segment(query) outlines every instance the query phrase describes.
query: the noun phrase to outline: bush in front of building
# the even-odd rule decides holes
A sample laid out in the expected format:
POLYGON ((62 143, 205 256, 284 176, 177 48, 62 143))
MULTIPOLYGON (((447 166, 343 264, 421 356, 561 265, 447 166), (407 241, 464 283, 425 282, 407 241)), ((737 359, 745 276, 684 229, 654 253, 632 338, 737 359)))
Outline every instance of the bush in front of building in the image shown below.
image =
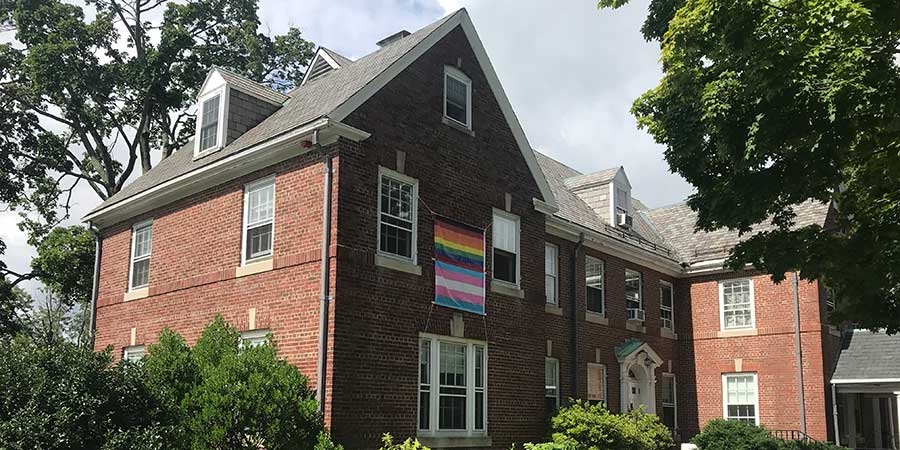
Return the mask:
POLYGON ((656 415, 646 414, 640 410, 622 414, 611 413, 603 404, 592 404, 578 399, 562 409, 551 419, 552 442, 526 445, 526 450, 668 450, 674 447, 674 441, 668 428, 662 424, 656 415))
POLYGON ((161 333, 158 343, 149 347, 149 355, 137 364, 143 372, 146 385, 166 413, 164 421, 175 430, 176 439, 167 448, 186 449, 214 449, 257 450, 261 448, 293 450, 330 450, 339 448, 328 439, 314 394, 308 387, 307 378, 288 362, 278 358, 274 344, 251 347, 242 345, 239 333, 218 316, 205 330, 195 346, 189 347, 183 337, 167 329, 161 333))
POLYGON ((698 446, 700 450, 841 450, 844 448, 828 443, 809 441, 787 441, 774 437, 768 430, 763 427, 740 421, 718 419, 709 422, 700 433, 691 441, 698 446))
POLYGON ((382 445, 379 450, 430 450, 429 448, 421 444, 417 439, 407 438, 404 442, 397 444, 393 444, 393 435, 386 433, 382 435, 382 445))

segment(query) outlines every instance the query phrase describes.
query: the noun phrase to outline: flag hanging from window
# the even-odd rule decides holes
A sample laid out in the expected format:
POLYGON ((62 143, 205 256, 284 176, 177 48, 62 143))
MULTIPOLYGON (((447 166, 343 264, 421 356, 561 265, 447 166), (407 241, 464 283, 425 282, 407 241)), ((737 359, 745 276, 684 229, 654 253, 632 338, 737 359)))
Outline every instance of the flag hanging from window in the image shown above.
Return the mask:
POLYGON ((435 246, 435 303, 439 305, 485 315, 484 231, 473 227, 439 218, 435 218, 434 226, 435 246))

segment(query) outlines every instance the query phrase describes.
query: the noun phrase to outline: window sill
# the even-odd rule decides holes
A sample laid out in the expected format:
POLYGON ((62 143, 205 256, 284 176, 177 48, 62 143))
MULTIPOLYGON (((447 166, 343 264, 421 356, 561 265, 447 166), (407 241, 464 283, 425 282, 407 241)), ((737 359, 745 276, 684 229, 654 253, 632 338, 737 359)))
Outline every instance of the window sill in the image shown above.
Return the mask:
POLYGON ((642 333, 646 333, 646 329, 642 321, 631 319, 626 319, 626 330, 633 331, 642 333))
POLYGON ((144 298, 149 296, 149 287, 145 287, 137 289, 125 293, 123 296, 123 301, 126 302, 139 299, 144 298))
POLYGON ((679 339, 677 333, 674 333, 671 329, 665 328, 661 328, 660 331, 660 336, 664 338, 675 340, 679 339))
POLYGON ((491 292, 497 293, 499 294, 523 299, 525 295, 523 290, 519 288, 519 287, 509 283, 497 280, 491 280, 491 292))
POLYGON ((585 321, 588 322, 602 325, 609 326, 609 319, 605 315, 590 311, 585 311, 585 321))
POLYGON ((420 443, 432 449, 451 448, 457 448, 492 447, 492 440, 490 436, 454 437, 428 436, 419 436, 418 439, 420 443))
POLYGON ((224 147, 217 145, 207 149, 199 152, 195 152, 194 157, 193 155, 193 160, 196 161, 217 152, 224 147))
POLYGON ((563 314, 562 308, 557 305, 556 305, 549 303, 545 304, 545 312, 549 314, 557 315, 558 316, 562 316, 563 314))
POLYGON ((446 125, 450 126, 450 127, 469 135, 474 137, 475 135, 474 131, 462 124, 456 121, 445 116, 442 117, 442 122, 446 125))
POLYGON ((242 266, 238 267, 235 272, 235 278, 239 278, 241 277, 259 273, 272 270, 273 268, 273 260, 270 258, 265 260, 255 262, 247 263, 242 266))
POLYGON ((746 328, 748 329, 724 330, 717 332, 717 337, 722 338, 734 337, 753 336, 757 336, 759 331, 755 328, 746 328))
POLYGON ((375 254, 375 265, 381 267, 399 271, 416 275, 421 275, 422 271, 421 266, 412 262, 399 259, 394 257, 381 255, 382 254, 375 254))

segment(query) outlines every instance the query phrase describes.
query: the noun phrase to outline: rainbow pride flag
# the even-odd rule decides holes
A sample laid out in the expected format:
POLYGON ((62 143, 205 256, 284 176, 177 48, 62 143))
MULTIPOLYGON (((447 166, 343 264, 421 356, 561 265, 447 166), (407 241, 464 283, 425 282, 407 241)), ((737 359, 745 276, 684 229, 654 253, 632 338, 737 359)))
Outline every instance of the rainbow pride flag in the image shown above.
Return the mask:
POLYGON ((470 226, 435 218, 434 226, 435 246, 435 304, 483 315, 485 315, 484 231, 470 226))

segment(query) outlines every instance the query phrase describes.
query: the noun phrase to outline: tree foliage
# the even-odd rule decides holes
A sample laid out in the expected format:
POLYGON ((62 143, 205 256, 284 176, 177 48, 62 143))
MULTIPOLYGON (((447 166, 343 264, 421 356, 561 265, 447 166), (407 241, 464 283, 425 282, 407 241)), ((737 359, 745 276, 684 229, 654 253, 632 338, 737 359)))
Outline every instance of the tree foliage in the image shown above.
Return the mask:
MULTIPOLYGON (((734 249, 727 263, 734 269, 751 263, 780 282, 787 271, 798 270, 806 280, 823 279, 834 289, 838 302, 834 320, 852 320, 865 327, 900 331, 900 79, 900 3, 893 0, 652 0, 642 31, 648 40, 659 40, 664 76, 658 85, 636 100, 632 109, 640 126, 666 147, 665 157, 671 169, 697 188, 687 203, 698 212, 698 230, 726 228, 746 233, 765 220, 777 226, 775 230, 751 236, 734 249), (836 204, 833 231, 816 225, 796 227, 794 206, 809 199, 836 204)), ((628 0, 601 0, 600 7, 620 7, 628 0)))
POLYGON ((148 385, 169 415, 168 419, 177 431, 176 445, 168 448, 203 449, 289 450, 326 449, 333 448, 325 435, 323 418, 318 412, 314 394, 308 387, 306 378, 293 366, 277 358, 274 344, 242 349, 239 333, 218 317, 204 330, 195 347, 189 347, 180 335, 168 330, 162 332, 158 344, 149 347, 149 356, 142 363, 148 385))
MULTIPOLYGON (((0 45, 0 202, 22 213, 22 226, 28 233, 31 246, 39 244, 55 226, 68 218, 72 191, 78 184, 89 186, 99 199, 106 199, 122 189, 138 168, 144 172, 187 142, 195 128, 194 98, 209 69, 217 64, 284 91, 293 87, 302 77, 313 52, 313 44, 303 39, 299 29, 292 28, 285 34, 272 37, 260 32, 257 0, 202 0, 183 2, 160 0, 88 0, 84 6, 57 0, 8 0, 0 2, 0 27, 16 31, 14 41, 0 45)), ((32 273, 15 273, 0 261, 0 275, 7 276, 10 286, 36 276, 32 273)))

